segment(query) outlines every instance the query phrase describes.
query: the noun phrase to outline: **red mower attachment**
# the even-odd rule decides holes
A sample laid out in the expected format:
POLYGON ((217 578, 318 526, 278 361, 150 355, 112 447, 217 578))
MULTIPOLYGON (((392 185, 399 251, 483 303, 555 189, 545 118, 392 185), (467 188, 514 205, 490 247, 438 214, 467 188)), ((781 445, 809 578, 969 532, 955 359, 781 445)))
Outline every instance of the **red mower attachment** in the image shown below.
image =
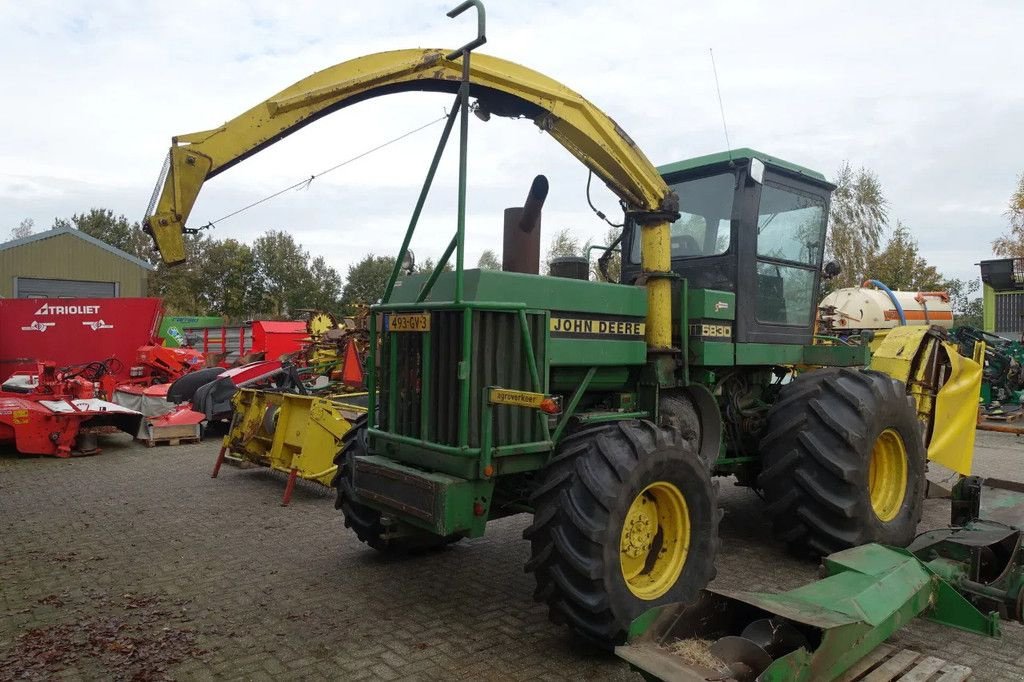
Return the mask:
POLYGON ((36 373, 19 372, 8 379, 0 391, 0 442, 13 442, 19 453, 68 457, 74 454, 95 454, 99 452, 96 435, 103 432, 123 431, 135 436, 142 420, 141 413, 95 397, 95 386, 109 370, 106 363, 97 362, 58 370, 53 363, 39 363, 36 373))

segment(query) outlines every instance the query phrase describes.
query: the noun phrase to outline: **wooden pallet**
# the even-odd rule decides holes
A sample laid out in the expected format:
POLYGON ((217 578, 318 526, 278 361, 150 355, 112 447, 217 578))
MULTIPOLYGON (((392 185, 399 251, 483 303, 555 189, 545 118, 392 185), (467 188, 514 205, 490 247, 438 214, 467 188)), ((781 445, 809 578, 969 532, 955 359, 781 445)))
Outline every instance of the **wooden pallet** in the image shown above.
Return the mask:
POLYGON ((173 437, 163 438, 141 439, 144 444, 148 447, 154 447, 159 445, 174 446, 185 444, 192 444, 200 442, 200 437, 190 436, 188 437, 173 437))
POLYGON ((898 649, 890 645, 882 644, 859 661, 843 675, 836 682, 963 682, 972 678, 972 668, 950 663, 937 657, 924 655, 908 649, 898 649))

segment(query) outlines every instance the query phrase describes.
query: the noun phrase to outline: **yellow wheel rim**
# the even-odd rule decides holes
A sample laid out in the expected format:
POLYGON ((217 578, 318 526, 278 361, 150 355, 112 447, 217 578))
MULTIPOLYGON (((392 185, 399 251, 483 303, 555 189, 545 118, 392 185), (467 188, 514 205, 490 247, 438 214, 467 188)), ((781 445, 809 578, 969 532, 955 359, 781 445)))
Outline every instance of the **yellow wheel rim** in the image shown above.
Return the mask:
POLYGON ((869 490, 871 505, 877 517, 884 522, 892 521, 898 514, 903 504, 906 494, 908 472, 907 453, 903 439, 898 432, 891 428, 883 431, 876 440, 872 452, 869 470, 869 490))
POLYGON ((688 509, 684 496, 675 484, 659 481, 649 485, 634 498, 625 517, 620 539, 620 567, 627 586, 634 595, 643 600, 654 600, 668 592, 677 582, 685 565, 689 547, 691 527, 688 509))

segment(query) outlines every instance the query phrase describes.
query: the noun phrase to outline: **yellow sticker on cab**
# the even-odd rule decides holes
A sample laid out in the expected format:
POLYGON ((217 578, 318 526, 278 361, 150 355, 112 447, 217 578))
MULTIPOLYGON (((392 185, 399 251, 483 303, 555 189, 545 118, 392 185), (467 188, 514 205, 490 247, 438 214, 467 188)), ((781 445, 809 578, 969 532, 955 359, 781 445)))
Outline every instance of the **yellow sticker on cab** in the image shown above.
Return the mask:
POLYGON ((425 332, 430 331, 431 325, 431 318, 430 313, 424 312, 422 313, 394 313, 389 315, 387 319, 387 328, 389 332, 425 332))
POLYGON ((16 425, 25 424, 29 423, 29 411, 26 409, 17 409, 12 411, 12 423, 16 425))
POLYGON ((530 392, 517 390, 497 388, 491 388, 488 401, 492 404, 507 405, 532 408, 538 408, 546 396, 541 393, 530 392))

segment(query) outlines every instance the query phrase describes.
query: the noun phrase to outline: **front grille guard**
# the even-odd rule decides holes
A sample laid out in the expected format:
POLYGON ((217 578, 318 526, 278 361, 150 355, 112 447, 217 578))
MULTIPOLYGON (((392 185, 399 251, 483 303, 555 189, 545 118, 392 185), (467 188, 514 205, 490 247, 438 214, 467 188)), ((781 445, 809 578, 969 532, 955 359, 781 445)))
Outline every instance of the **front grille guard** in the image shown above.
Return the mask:
POLYGON ((474 361, 480 364, 481 358, 473 359, 474 339, 474 313, 502 313, 514 318, 519 335, 518 345, 527 370, 528 386, 508 386, 546 393, 546 345, 547 313, 528 312, 524 304, 500 302, 385 304, 372 306, 370 316, 370 347, 379 349, 377 357, 371 358, 366 370, 369 392, 368 433, 372 438, 395 444, 412 446, 448 455, 479 459, 481 472, 496 456, 550 452, 565 424, 560 423, 553 433, 545 413, 534 410, 539 438, 501 444, 495 441, 494 410, 487 400, 487 391, 495 386, 491 384, 472 386, 474 361), (431 330, 415 332, 395 332, 384 330, 383 319, 391 313, 418 313, 431 312, 431 330), (442 376, 434 363, 436 336, 445 344, 446 355, 456 360, 442 376), (417 364, 421 381, 417 387, 409 380, 417 364), (530 324, 530 317, 538 318, 542 325, 530 324), (451 343, 454 331, 458 335, 457 344, 451 343), (414 425, 417 433, 408 433, 409 425, 414 425), (388 364, 378 369, 381 360, 388 364), (541 338, 534 338, 539 330, 541 338))

